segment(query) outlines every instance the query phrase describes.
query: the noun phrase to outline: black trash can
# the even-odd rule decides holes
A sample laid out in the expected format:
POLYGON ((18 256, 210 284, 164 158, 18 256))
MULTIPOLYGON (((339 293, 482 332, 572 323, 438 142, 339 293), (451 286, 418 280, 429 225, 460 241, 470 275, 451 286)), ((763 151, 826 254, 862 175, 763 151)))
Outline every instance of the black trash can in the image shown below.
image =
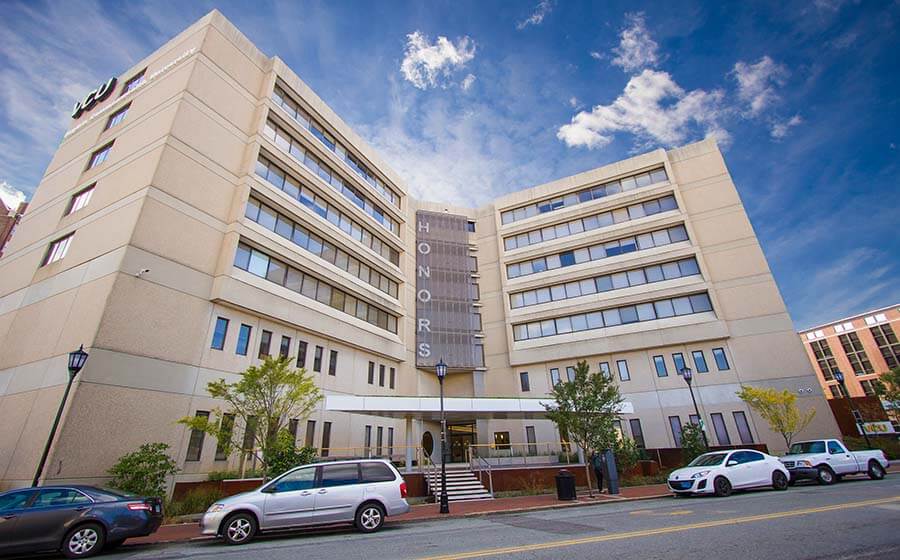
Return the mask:
POLYGON ((562 468, 555 477, 558 500, 565 500, 569 501, 577 499, 576 491, 575 476, 570 472, 562 468))

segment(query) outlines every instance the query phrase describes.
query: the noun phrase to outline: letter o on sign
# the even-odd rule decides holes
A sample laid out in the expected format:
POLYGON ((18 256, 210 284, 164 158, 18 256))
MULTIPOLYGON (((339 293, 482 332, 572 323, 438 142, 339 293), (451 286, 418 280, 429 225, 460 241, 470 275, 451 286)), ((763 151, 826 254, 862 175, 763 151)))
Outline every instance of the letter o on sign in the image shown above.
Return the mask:
POLYGON ((418 249, 419 253, 424 255, 430 253, 431 249, 429 244, 425 242, 420 242, 418 245, 418 249))
POLYGON ((417 291, 417 299, 421 302, 426 303, 431 300, 431 292, 425 289, 417 291))

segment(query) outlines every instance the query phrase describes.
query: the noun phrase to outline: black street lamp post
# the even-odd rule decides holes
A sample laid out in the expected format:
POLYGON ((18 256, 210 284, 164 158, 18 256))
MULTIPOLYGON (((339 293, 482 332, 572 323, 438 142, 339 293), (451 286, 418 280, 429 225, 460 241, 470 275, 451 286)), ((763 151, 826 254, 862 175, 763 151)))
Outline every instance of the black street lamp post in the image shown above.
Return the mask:
POLYGON ((73 382, 75 378, 84 365, 88 357, 88 353, 83 350, 83 344, 79 349, 69 353, 68 362, 69 379, 60 404, 47 441, 33 480, 32 487, 37 486, 46 462, 65 404, 73 382))
POLYGON ((446 422, 444 410, 444 394, 443 385, 444 379, 447 373, 448 368, 442 358, 436 366, 436 373, 439 380, 440 388, 440 403, 441 425, 441 486, 440 509, 440 514, 449 514, 449 502, 447 494, 446 469, 447 450, 446 429, 446 422))
POLYGON ((840 371, 838 371, 833 374, 835 379, 839 384, 844 396, 848 400, 848 405, 857 427, 862 433, 868 448, 871 449, 872 447, 871 443, 865 430, 864 424, 861 422, 862 418, 861 413, 856 410, 853 404, 853 402, 846 388, 844 374, 840 371))
POLYGON ((704 423, 695 398, 692 387, 692 370, 688 367, 683 367, 680 372, 688 386, 696 414, 699 420, 704 443, 707 449, 709 449, 709 442, 705 430, 704 423))

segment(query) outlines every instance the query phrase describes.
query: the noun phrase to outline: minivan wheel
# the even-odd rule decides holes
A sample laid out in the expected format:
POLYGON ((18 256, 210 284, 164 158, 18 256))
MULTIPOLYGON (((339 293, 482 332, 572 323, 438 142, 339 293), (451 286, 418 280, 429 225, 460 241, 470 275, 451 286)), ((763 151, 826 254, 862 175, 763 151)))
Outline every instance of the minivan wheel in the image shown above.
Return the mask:
POLYGON ((829 467, 825 466, 818 467, 817 478, 817 482, 821 485, 830 485, 835 483, 835 474, 829 467))
POLYGON ((222 535, 225 542, 230 545, 238 545, 245 544, 251 541, 257 532, 257 523, 255 517, 247 513, 238 513, 231 516, 224 522, 223 526, 222 535))
POLYGON ((87 558, 96 555, 103 549, 105 538, 105 534, 104 529, 99 525, 94 523, 90 523, 75 527, 67 533, 63 541, 62 552, 67 558, 87 558))
POLYGON ((732 492, 732 487, 729 481, 724 477, 719 477, 715 478, 714 484, 715 496, 720 497, 725 497, 729 496, 732 492))
POLYGON ((365 503, 358 509, 355 520, 355 525, 358 530, 367 533, 375 532, 381 528, 384 522, 385 516, 384 508, 380 504, 374 503, 365 503))
POLYGON ((868 466, 867 473, 870 479, 875 480, 882 480, 885 476, 885 471, 883 467, 875 460, 870 461, 868 466))
POLYGON ((787 489, 789 485, 789 481, 787 476, 781 471, 775 471, 772 476, 773 488, 776 490, 782 491, 787 489))

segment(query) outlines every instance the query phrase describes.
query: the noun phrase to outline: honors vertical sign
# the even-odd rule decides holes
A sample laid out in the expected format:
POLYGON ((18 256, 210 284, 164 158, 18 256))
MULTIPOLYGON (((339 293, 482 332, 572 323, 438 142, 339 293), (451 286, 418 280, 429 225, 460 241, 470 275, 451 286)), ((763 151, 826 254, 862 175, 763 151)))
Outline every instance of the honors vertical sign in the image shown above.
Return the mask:
POLYGON ((476 319, 474 315, 473 258, 470 254, 468 236, 467 217, 435 212, 417 211, 416 219, 416 367, 433 367, 442 359, 452 368, 473 368, 483 366, 483 355, 476 341, 476 319))

